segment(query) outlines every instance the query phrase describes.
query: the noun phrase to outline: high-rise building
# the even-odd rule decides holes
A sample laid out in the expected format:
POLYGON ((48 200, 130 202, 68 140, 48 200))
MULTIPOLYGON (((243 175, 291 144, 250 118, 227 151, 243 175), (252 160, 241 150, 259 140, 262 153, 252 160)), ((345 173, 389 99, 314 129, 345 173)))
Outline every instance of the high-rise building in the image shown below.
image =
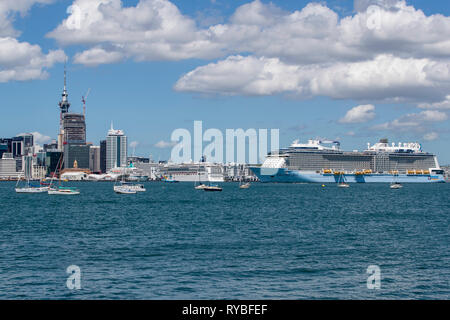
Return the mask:
POLYGON ((58 165, 60 161, 62 153, 62 152, 56 149, 52 150, 47 150, 46 153, 45 161, 45 165, 47 168, 47 174, 52 176, 52 174, 57 172, 58 170, 58 165))
POLYGON ((85 145, 65 144, 64 147, 64 169, 89 169, 89 153, 90 147, 89 145, 85 145))
POLYGON ((62 120, 63 130, 63 145, 68 144, 86 144, 86 129, 85 118, 83 114, 65 113, 62 120))
POLYGON ((108 132, 107 140, 106 153, 106 172, 114 168, 123 167, 127 166, 127 138, 122 130, 117 130, 113 129, 113 125, 111 123, 111 128, 108 132))
POLYGON ((18 137, 16 137, 12 138, 12 149, 11 151, 13 155, 13 157, 20 157, 25 154, 24 151, 25 151, 24 138, 25 137, 20 136, 18 137))
POLYGON ((34 146, 34 138, 33 134, 29 133, 24 133, 26 134, 21 134, 17 136, 19 137, 23 137, 24 145, 25 148, 29 148, 34 146))
POLYGON ((22 155, 32 155, 33 153, 34 142, 34 138, 33 134, 29 133, 24 133, 17 136, 23 138, 23 146, 22 155))
POLYGON ((106 173, 106 150, 107 142, 106 140, 102 140, 101 142, 100 140, 100 170, 102 173, 106 173))
POLYGON ((0 161, 0 178, 7 179, 17 178, 20 174, 21 173, 17 171, 16 166, 16 161, 13 156, 12 153, 4 153, 1 158, 0 161))
POLYGON ((89 160, 90 160, 89 164, 89 168, 91 172, 98 173, 101 171, 100 166, 100 146, 90 146, 90 156, 89 160))

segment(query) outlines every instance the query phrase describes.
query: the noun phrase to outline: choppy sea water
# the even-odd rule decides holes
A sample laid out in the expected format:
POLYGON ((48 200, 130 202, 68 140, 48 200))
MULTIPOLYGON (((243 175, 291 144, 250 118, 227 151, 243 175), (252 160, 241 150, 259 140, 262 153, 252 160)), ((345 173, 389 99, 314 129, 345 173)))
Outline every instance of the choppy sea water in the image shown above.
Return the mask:
POLYGON ((79 196, 50 196, 46 194, 15 194, 14 183, 0 183, 0 299, 446 299, 450 298, 450 184, 409 184, 398 190, 391 190, 387 184, 355 184, 346 190, 329 184, 324 188, 317 184, 253 184, 249 190, 240 190, 235 183, 223 183, 224 191, 210 193, 194 189, 191 183, 166 184, 162 183, 146 183, 147 193, 132 195, 118 195, 113 192, 111 183, 72 183, 82 190, 79 196), (77 264, 81 270, 81 290, 68 290, 66 267, 77 264), (372 290, 367 289, 368 265, 378 265, 381 271, 381 289, 372 290))

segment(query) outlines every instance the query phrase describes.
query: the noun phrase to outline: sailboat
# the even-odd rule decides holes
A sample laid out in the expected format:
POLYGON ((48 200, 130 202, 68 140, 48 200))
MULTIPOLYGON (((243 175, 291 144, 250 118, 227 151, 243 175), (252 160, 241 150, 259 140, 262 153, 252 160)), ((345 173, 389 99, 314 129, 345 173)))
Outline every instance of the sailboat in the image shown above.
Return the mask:
POLYGON ((343 188, 348 188, 351 186, 345 182, 344 172, 342 171, 341 171, 339 176, 338 183, 338 187, 343 188))
POLYGON ((16 184, 15 191, 17 193, 43 193, 48 191, 49 187, 45 186, 39 186, 39 187, 31 185, 29 177, 27 178, 27 182, 25 186, 19 187, 19 184, 21 180, 20 176, 16 184))
POLYGON ((401 189, 403 187, 402 184, 397 181, 396 177, 398 177, 397 165, 396 168, 394 172, 393 173, 393 178, 391 183, 390 186, 391 189, 401 189))
POLYGON ((250 188, 250 182, 244 182, 243 180, 243 176, 241 173, 240 177, 239 188, 242 189, 246 189, 250 188))
POLYGON ((59 178, 59 184, 60 185, 56 186, 53 185, 53 181, 55 177, 55 172, 53 175, 51 180, 50 185, 48 188, 48 194, 51 195, 79 195, 80 191, 76 188, 69 187, 65 187, 61 186, 61 171, 62 165, 64 161, 61 161, 62 157, 62 155, 59 160, 57 165, 57 169, 59 169, 60 177, 59 178), (59 164, 59 168, 58 167, 59 164))
MULTIPOLYGON (((205 184, 201 183, 200 178, 200 172, 199 168, 197 172, 198 176, 198 181, 195 182, 194 187, 197 190, 202 190, 206 187, 208 187, 205 184)), ((200 165, 199 166, 200 168, 200 165)))

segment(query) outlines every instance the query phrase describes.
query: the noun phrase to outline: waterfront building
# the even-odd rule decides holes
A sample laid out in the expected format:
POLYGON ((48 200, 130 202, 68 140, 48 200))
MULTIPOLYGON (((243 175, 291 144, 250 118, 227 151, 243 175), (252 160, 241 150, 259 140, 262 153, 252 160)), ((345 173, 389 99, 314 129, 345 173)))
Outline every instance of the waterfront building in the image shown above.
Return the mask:
POLYGON ((44 150, 44 152, 46 152, 50 150, 57 150, 58 148, 58 144, 56 140, 52 140, 52 142, 48 144, 44 144, 43 148, 44 150))
POLYGON ((106 150, 107 142, 106 140, 102 140, 101 142, 100 140, 100 170, 102 173, 106 173, 106 150))
POLYGON ((14 158, 14 159, 16 163, 16 172, 20 172, 23 171, 23 158, 22 156, 18 156, 14 158))
POLYGON ((111 128, 108 132, 106 146, 106 171, 108 172, 114 168, 127 167, 127 137, 122 130, 115 130, 111 123, 111 128))
POLYGON ((90 146, 89 161, 89 168, 91 172, 98 173, 101 171, 100 164, 101 166, 100 155, 100 146, 90 146))
POLYGON ((45 166, 46 154, 43 150, 40 150, 40 151, 33 153, 33 165, 40 166, 45 166))
POLYGON ((137 156, 130 156, 132 157, 128 157, 128 164, 135 163, 150 163, 150 158, 141 157, 137 156))
POLYGON ((80 171, 66 171, 61 174, 61 179, 64 180, 75 181, 79 181, 88 180, 89 173, 88 172, 80 171))
POLYGON ((47 168, 48 167, 44 166, 33 165, 32 170, 32 179, 44 179, 46 176, 47 172, 47 168))
POLYGON ((90 149, 90 145, 64 144, 64 169, 89 169, 90 149))
POLYGON ((17 179, 21 173, 16 170, 16 161, 14 158, 12 153, 5 153, 1 156, 3 157, 0 159, 0 179, 17 179))
POLYGON ((58 168, 58 164, 62 155, 62 152, 57 149, 50 150, 50 149, 46 151, 45 165, 47 168, 47 174, 50 176, 57 172, 58 168))
POLYGON ((12 153, 12 138, 3 138, 1 139, 0 140, 0 144, 4 144, 7 145, 8 149, 7 153, 12 153))
POLYGON ((8 143, 0 142, 0 158, 2 158, 3 154, 6 153, 10 152, 7 144, 8 143))

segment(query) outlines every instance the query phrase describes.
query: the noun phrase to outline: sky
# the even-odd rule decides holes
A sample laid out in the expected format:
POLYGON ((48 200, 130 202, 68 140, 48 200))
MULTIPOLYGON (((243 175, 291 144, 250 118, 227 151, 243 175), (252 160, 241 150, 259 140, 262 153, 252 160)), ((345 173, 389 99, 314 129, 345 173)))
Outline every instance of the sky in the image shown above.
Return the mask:
POLYGON ((450 4, 443 1, 408 0, 334 0, 313 2, 301 0, 266 1, 178 0, 0 0, 0 102, 2 117, 0 137, 10 137, 25 132, 33 132, 37 141, 42 144, 57 137, 59 122, 58 103, 62 94, 64 61, 67 61, 69 99, 72 112, 82 112, 81 98, 91 88, 87 101, 87 139, 95 144, 104 139, 112 121, 115 128, 124 130, 131 145, 129 153, 166 161, 172 152, 171 134, 177 127, 193 131, 193 120, 203 120, 203 129, 280 129, 280 146, 288 146, 295 138, 304 141, 313 138, 340 140, 344 150, 362 150, 384 137, 393 142, 420 142, 425 151, 437 153, 441 164, 450 164, 449 132, 450 98, 450 4))

